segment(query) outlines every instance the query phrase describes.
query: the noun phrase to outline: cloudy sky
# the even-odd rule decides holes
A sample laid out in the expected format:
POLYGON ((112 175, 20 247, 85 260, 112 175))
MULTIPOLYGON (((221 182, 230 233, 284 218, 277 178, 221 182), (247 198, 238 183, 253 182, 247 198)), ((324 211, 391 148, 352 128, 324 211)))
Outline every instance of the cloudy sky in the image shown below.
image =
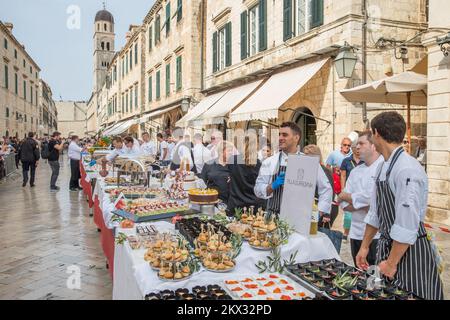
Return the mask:
MULTIPOLYGON (((55 100, 85 100, 89 99, 91 93, 93 73, 93 25, 96 12, 103 8, 103 0, 0 0, 0 21, 5 22, 10 22, 14 24, 13 34, 42 69, 41 76, 51 86, 55 100)), ((125 35, 130 24, 140 24, 155 0, 107 0, 106 5, 107 10, 113 14, 115 21, 116 43, 116 50, 120 49, 125 43, 125 35)))

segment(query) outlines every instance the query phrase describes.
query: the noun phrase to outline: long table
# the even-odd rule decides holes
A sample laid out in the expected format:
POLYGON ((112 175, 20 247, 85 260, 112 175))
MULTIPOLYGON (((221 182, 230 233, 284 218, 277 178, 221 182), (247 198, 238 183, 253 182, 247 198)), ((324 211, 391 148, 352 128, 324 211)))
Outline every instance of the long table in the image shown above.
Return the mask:
MULTIPOLYGON (((148 293, 166 289, 191 288, 198 285, 215 284, 219 284, 228 279, 233 279, 258 274, 256 263, 261 260, 265 260, 269 254, 267 251, 260 251, 252 249, 247 242, 243 243, 240 254, 236 259, 236 267, 233 271, 226 273, 215 273, 202 269, 187 279, 179 282, 171 282, 163 281, 159 279, 156 272, 150 268, 149 263, 144 260, 145 249, 132 250, 128 243, 115 244, 114 269, 115 269, 113 285, 113 299, 118 300, 142 300, 148 293)), ((293 253, 297 251, 297 255, 295 260, 297 263, 335 258, 341 260, 332 243, 326 235, 320 233, 316 236, 306 237, 295 233, 290 236, 288 243, 281 248, 282 259, 288 260, 293 253)), ((175 232, 174 225, 167 222, 161 221, 152 223, 160 232, 175 232)), ((136 234, 134 229, 118 229, 118 231, 128 235, 136 234)))

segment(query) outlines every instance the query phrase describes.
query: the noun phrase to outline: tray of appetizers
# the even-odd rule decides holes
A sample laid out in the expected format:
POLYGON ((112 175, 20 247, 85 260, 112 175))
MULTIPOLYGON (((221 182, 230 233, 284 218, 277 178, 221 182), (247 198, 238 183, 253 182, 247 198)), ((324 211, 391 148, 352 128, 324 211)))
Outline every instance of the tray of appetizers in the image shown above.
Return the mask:
POLYGON ((199 212, 193 209, 175 210, 173 211, 169 209, 164 212, 154 212, 147 215, 143 215, 143 216, 123 210, 116 210, 111 213, 116 215, 130 220, 136 223, 148 222, 149 221, 168 219, 178 215, 182 216, 187 215, 198 214, 199 212))

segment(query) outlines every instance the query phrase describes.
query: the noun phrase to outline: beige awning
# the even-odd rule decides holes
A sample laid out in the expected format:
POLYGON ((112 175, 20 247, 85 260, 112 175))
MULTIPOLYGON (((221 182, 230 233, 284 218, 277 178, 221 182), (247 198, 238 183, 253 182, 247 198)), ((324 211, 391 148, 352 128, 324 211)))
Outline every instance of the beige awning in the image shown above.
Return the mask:
POLYGON ((264 80, 260 80, 231 89, 219 100, 212 106, 198 117, 192 121, 193 126, 199 126, 217 124, 222 124, 224 121, 227 114, 235 108, 245 99, 255 91, 262 82, 264 80))
POLYGON ((112 136, 121 134, 129 129, 132 125, 137 124, 139 120, 137 119, 130 119, 132 120, 127 120, 123 122, 120 123, 120 125, 114 128, 108 132, 108 135, 112 136))
POLYGON ((148 121, 150 119, 155 118, 167 112, 169 112, 179 107, 179 105, 176 105, 171 107, 159 110, 156 110, 145 115, 139 119, 139 123, 144 123, 148 121))
POLYGON ((409 70, 420 74, 427 75, 428 75, 428 56, 426 56, 413 67, 409 70))
POLYGON ((278 118, 278 109, 286 102, 306 84, 325 64, 329 58, 305 65, 272 75, 267 81, 238 108, 230 114, 230 122, 257 120, 266 120, 278 118))
POLYGON ((427 76, 410 71, 408 71, 403 73, 390 77, 375 81, 371 83, 363 85, 350 89, 339 91, 348 101, 353 102, 381 103, 408 105, 407 93, 410 93, 410 105, 427 106, 427 76))
POLYGON ((194 107, 184 116, 176 123, 177 126, 185 128, 189 126, 191 121, 192 121, 198 117, 210 108, 222 98, 228 91, 228 90, 213 94, 206 97, 202 100, 194 107))

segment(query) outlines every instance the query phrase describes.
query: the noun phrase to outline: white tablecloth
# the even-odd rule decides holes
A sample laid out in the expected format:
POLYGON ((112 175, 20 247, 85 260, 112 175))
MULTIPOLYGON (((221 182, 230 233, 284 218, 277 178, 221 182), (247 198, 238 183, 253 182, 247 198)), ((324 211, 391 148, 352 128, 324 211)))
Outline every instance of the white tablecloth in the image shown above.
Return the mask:
MULTIPOLYGON (((265 260, 269 252, 253 250, 250 246, 244 241, 240 255, 236 259, 237 264, 236 269, 228 273, 214 273, 202 269, 190 278, 186 280, 178 282, 167 282, 159 280, 156 272, 151 269, 149 265, 144 259, 145 249, 132 250, 127 242, 122 245, 115 244, 113 299, 118 300, 143 299, 147 293, 168 289, 186 288, 190 289, 196 285, 219 284, 225 280, 258 274, 258 270, 255 265, 259 260, 265 260)), ((298 250, 296 258, 296 263, 335 258, 341 260, 333 245, 326 235, 319 233, 317 236, 307 237, 294 233, 290 238, 288 244, 282 247, 282 258, 288 260, 291 254, 298 250)), ((152 224, 160 230, 174 231, 174 225, 167 222, 157 222, 152 224)), ((117 231, 129 234, 135 234, 134 229, 120 229, 117 231)))

